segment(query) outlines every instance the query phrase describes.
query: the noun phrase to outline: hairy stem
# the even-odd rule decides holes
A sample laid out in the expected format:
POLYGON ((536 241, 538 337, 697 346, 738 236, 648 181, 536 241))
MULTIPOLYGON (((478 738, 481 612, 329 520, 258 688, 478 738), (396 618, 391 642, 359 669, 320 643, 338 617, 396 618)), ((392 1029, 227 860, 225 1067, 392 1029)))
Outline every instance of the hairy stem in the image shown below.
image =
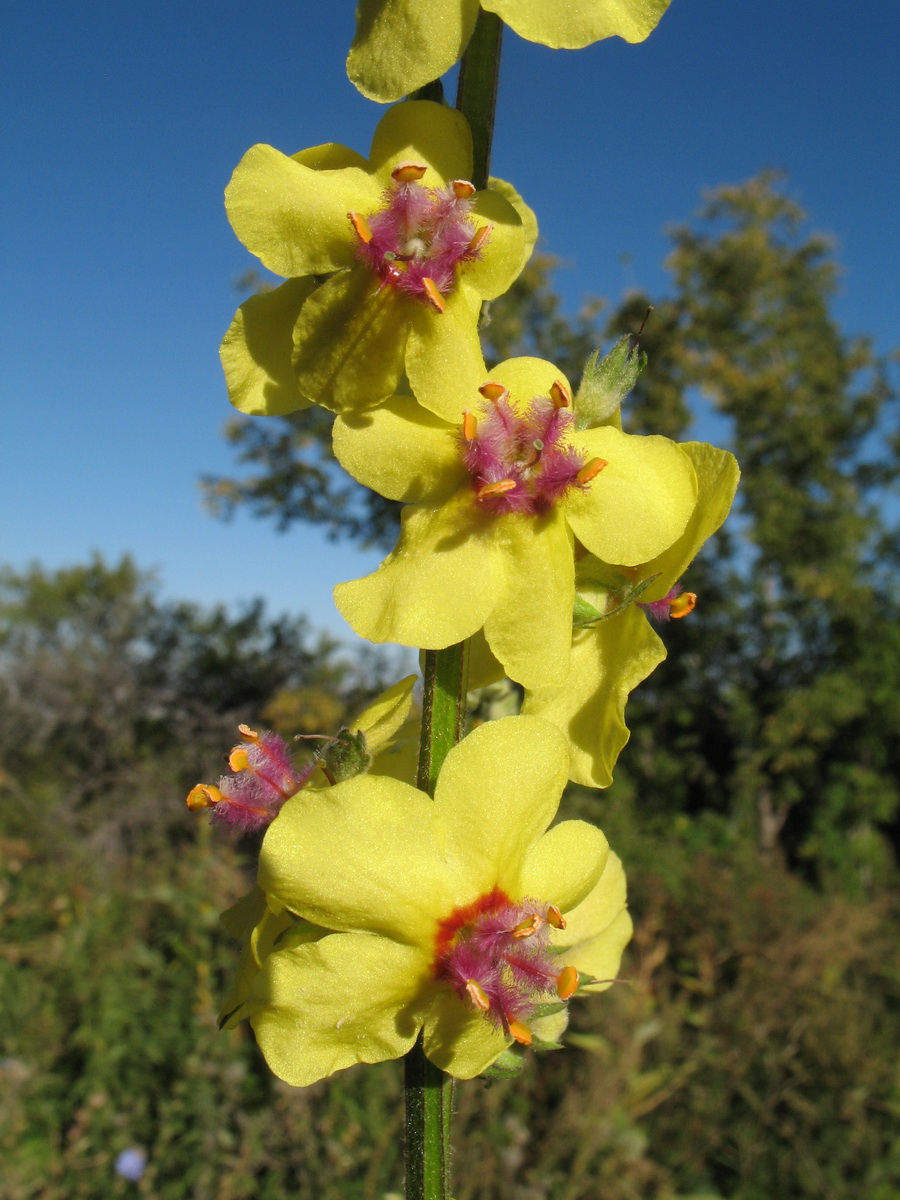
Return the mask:
POLYGON ((461 64, 459 76, 456 107, 466 116, 472 131, 474 150, 473 185, 479 190, 487 187, 498 85, 503 23, 496 14, 482 10, 479 14, 475 29, 461 64))

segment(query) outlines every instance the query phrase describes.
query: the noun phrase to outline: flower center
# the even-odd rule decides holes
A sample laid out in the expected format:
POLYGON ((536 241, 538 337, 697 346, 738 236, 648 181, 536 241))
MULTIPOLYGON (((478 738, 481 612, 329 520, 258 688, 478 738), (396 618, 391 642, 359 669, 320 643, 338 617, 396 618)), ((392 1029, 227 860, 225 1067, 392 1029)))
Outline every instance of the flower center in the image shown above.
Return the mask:
POLYGON ((421 164, 403 163, 392 172, 392 182, 385 194, 385 208, 367 218, 357 213, 348 214, 357 238, 357 256, 380 278, 382 287, 388 286, 419 299, 443 313, 446 306, 443 298, 454 289, 457 268, 462 264, 480 259, 482 250, 490 235, 491 226, 476 227, 470 216, 475 188, 469 181, 452 181, 447 188, 430 189, 419 183, 427 168, 421 164))
POLYGON ((607 463, 598 458, 588 461, 568 443, 574 422, 567 390, 561 382, 553 383, 549 397, 536 397, 524 413, 517 412, 510 403, 509 392, 498 383, 488 382, 478 389, 488 403, 479 418, 468 412, 464 416, 461 439, 464 464, 472 477, 478 506, 495 513, 525 513, 536 515, 544 514, 572 487, 584 488, 607 463))
POLYGON ((456 909, 440 924, 436 938, 435 975, 452 986, 462 1001, 522 1043, 531 1043, 529 1023, 540 1005, 555 997, 566 1001, 577 989, 578 975, 572 966, 561 968, 549 945, 550 927, 564 928, 564 921, 557 907, 527 898, 515 903, 498 887, 470 904, 456 909))

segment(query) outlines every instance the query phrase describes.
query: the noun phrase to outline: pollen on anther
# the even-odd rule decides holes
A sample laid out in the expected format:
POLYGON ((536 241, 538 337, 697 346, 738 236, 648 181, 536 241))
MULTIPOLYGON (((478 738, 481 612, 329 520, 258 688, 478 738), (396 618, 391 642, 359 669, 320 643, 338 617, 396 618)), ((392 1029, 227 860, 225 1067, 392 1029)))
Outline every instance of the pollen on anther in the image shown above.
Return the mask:
POLYGON ((467 410, 463 415, 463 436, 468 441, 472 441, 477 437, 478 424, 477 419, 474 414, 467 410))
POLYGON ((450 186, 455 196, 459 199, 467 199, 474 195, 476 190, 473 184, 469 181, 460 179, 451 181, 450 186))
POLYGON ((476 253, 480 252, 488 240, 492 231, 492 225, 482 225, 475 233, 469 243, 468 247, 469 251, 476 253))
POLYGON ((246 741, 257 743, 260 739, 259 733, 251 729, 245 724, 238 724, 238 729, 239 735, 246 741))
POLYGON ((548 923, 553 927, 559 930, 566 929, 566 922, 559 908, 554 905, 548 905, 546 918, 548 923))
POLYGON ((537 933, 543 925, 543 920, 538 913, 532 913, 529 918, 525 919, 512 930, 512 937, 518 939, 522 939, 531 937, 537 933))
POLYGON ((557 993, 560 999, 567 1000, 575 993, 578 987, 579 977, 577 969, 570 965, 563 968, 557 978, 557 993))
POLYGON ((680 594, 669 602, 669 608, 671 619, 680 619, 686 616, 694 610, 697 601, 697 597, 695 593, 685 592, 680 594))
POLYGON ((364 216, 355 212, 349 212, 348 218, 355 232, 363 244, 367 245, 372 241, 373 235, 371 230, 364 216))
POLYGON ((477 499, 482 499, 490 497, 503 495, 513 490, 517 487, 516 481, 512 479, 505 479, 485 485, 476 492, 477 499))
POLYGON ((205 785, 201 784, 194 787, 187 796, 186 801, 187 807, 193 812, 205 807, 211 807, 220 802, 223 797, 218 788, 212 785, 205 785))
POLYGON ((249 766, 249 758, 247 750, 242 746, 237 746, 230 752, 228 760, 229 769, 236 773, 242 771, 247 770, 249 766))
POLYGON ((571 402, 571 397, 569 391, 561 381, 557 380, 551 386, 549 396, 555 407, 560 408, 569 407, 571 402))
POLYGON ((486 399, 493 402, 505 401, 509 396, 508 390, 501 384, 491 381, 487 381, 478 388, 479 393, 486 399))
POLYGON ((487 1012, 490 1008, 490 1000, 481 985, 475 979, 469 979, 466 983, 466 991, 474 1006, 482 1012, 487 1012))
POLYGON ((532 1045, 532 1034, 530 1029, 519 1021, 511 1021, 509 1024, 509 1032, 514 1039, 519 1043, 525 1045, 532 1045))
POLYGON ((392 179, 398 183, 406 183, 418 181, 425 175, 428 165, 411 162, 404 162, 395 167, 391 174, 392 179))
POLYGON ((608 464, 607 460, 599 458, 593 458, 586 463, 578 472, 576 477, 578 484, 586 484, 595 478, 608 464))
POLYGON ((446 311, 446 303, 437 286, 434 281, 428 277, 423 277, 422 282, 423 290, 428 300, 437 312, 442 313, 446 311))

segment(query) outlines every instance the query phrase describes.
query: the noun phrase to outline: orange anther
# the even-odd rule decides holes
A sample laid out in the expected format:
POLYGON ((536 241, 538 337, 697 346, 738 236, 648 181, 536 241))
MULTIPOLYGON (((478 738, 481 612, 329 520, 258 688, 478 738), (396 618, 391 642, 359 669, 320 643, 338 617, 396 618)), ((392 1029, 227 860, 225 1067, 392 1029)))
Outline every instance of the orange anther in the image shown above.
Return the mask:
POLYGON ((466 199, 472 196, 476 190, 474 184, 466 180, 452 180, 450 186, 455 195, 459 199, 466 199))
POLYGON ((607 460, 599 458, 593 458, 586 463, 579 471, 576 477, 578 483, 583 484, 587 483, 594 479, 608 464, 607 460))
POLYGON ((566 923, 559 908, 554 905, 549 905, 547 909, 547 922, 553 927, 559 930, 566 929, 566 923))
POLYGON ((238 727, 239 736, 246 741, 255 743, 259 741, 259 734, 244 724, 240 724, 238 727))
POLYGON ((525 1045, 532 1045, 532 1034, 528 1027, 517 1021, 511 1021, 509 1024, 509 1032, 518 1043, 525 1045))
POLYGON ((487 1012, 490 1008, 490 1001, 486 993, 479 983, 473 979, 469 979, 466 984, 466 990, 474 1006, 482 1012, 487 1012))
POLYGON ((463 434, 466 440, 470 441, 474 440, 477 435, 477 418, 469 411, 465 411, 463 415, 463 434))
POLYGON ((446 302, 432 279, 425 276, 422 280, 422 285, 427 298, 437 312, 442 313, 446 310, 446 302))
POLYGON ((354 212, 349 212, 348 218, 355 232, 361 241, 365 244, 369 244, 372 240, 373 235, 365 217, 358 213, 354 212))
POLYGON ((201 784, 194 787, 186 798, 187 807, 193 812, 205 807, 210 807, 222 801, 222 795, 218 788, 212 785, 205 785, 201 784))
POLYGON ((689 592, 681 593, 681 594, 669 602, 670 617, 674 619, 679 619, 684 617, 693 611, 696 605, 697 598, 696 594, 689 592))
POLYGON ((511 933, 512 937, 518 939, 524 939, 532 936, 538 932, 543 924, 543 920, 539 914, 534 913, 512 929, 511 933))
POLYGON ((231 751, 228 760, 228 764, 230 769, 235 772, 240 772, 249 768, 249 758, 246 748, 242 746, 237 746, 231 751))
POLYGON ((480 252, 489 239, 492 232, 493 226, 488 224, 480 227, 473 236, 469 243, 468 250, 475 252, 480 252))
POLYGON ((557 380, 552 385, 550 389, 550 398, 556 408, 570 407, 571 397, 569 390, 562 381, 557 380))
POLYGON ((493 496, 497 496, 505 494, 516 488, 517 484, 515 480, 511 479, 504 479, 493 483, 484 485, 476 493, 477 500, 493 496))
POLYGON ((579 981, 578 970, 573 966, 569 965, 564 968, 557 977, 557 995, 564 1001, 569 999, 577 990, 579 981))
POLYGON ((488 381, 478 388, 479 393, 485 398, 490 401, 495 402, 508 399, 509 393, 507 389, 500 384, 492 381, 488 381))
POLYGON ((427 169, 427 165, 411 162, 404 162, 395 167, 391 174, 392 179, 398 183, 407 183, 419 180, 423 177, 427 169))

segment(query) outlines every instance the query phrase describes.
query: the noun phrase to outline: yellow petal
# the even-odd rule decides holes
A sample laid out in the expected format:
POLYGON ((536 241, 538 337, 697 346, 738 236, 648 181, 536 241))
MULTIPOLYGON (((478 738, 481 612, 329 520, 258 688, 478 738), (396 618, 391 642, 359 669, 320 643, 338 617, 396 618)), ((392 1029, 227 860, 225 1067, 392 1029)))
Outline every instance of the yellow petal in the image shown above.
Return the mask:
POLYGON ((544 360, 528 356, 522 356, 502 362, 490 370, 490 378, 500 383, 510 391, 511 402, 519 410, 526 409, 532 400, 537 397, 548 397, 554 382, 560 381, 571 394, 571 389, 566 376, 553 364, 544 360))
POLYGON ((393 394, 403 373, 403 361, 409 312, 417 303, 390 288, 379 288, 378 281, 362 266, 335 275, 318 287, 302 307, 294 330, 293 364, 301 392, 317 403, 336 411, 366 409, 382 402, 393 394))
POLYGON ((351 725, 351 729, 362 732, 365 736, 367 753, 375 755, 387 744, 400 728, 408 717, 412 702, 413 689, 418 678, 416 674, 411 674, 389 688, 368 706, 351 725))
POLYGON ((252 296, 239 308, 220 347, 220 356, 226 378, 229 400, 235 408, 248 415, 284 415, 309 406, 310 402, 300 392, 291 361, 293 328, 302 305, 314 288, 314 281, 308 277, 289 280, 278 288, 252 296))
MULTIPOLYGON (((532 243, 528 242, 522 216, 506 196, 494 188, 476 193, 473 204, 473 216, 476 225, 490 224, 492 231, 479 259, 462 267, 462 274, 467 285, 477 292, 482 300, 491 300, 506 292, 521 272, 530 255, 532 243)), ((520 199, 523 209, 528 207, 520 199)))
POLYGON ((227 214, 237 236, 270 270, 287 277, 328 273, 355 262, 353 237, 347 217, 348 211, 369 211, 380 204, 381 185, 365 172, 355 167, 325 173, 306 166, 262 143, 249 149, 235 170, 225 194, 227 214))
POLYGON ((694 509, 697 492, 696 479, 691 461, 674 442, 659 436, 644 437, 628 435, 608 426, 577 432, 571 439, 587 460, 597 457, 607 464, 583 490, 570 489, 564 501, 567 518, 577 538, 593 555, 610 564, 634 565, 648 561, 673 544, 683 532, 694 509))
POLYGON ((699 486, 694 510, 682 535, 672 546, 646 565, 642 572, 643 577, 658 573, 660 578, 651 585, 641 599, 646 602, 661 599, 680 578, 703 544, 722 524, 728 515, 739 480, 740 472, 734 456, 728 452, 703 443, 680 443, 680 449, 691 459, 699 486))
POLYGON ((430 101, 405 101, 389 109, 379 123, 374 133, 370 156, 371 167, 383 187, 387 186, 394 168, 404 162, 419 162, 428 167, 421 181, 425 187, 439 187, 454 179, 468 179, 471 174, 473 157, 471 133, 465 117, 455 109, 430 101))
POLYGON ((369 99, 384 102, 394 101, 443 75, 461 56, 471 35, 478 12, 478 0, 430 0, 424 5, 421 0, 358 0, 356 33, 347 59, 347 71, 352 82, 369 99))
POLYGON ((423 1006, 429 998, 426 961, 419 951, 377 936, 362 934, 335 934, 313 944, 269 955, 256 981, 247 1009, 256 1038, 271 1070, 292 1086, 306 1086, 356 1063, 373 1063, 398 1058, 410 1049, 423 1022, 423 1006))
POLYGON ((538 237, 538 223, 534 211, 526 203, 512 184, 504 180, 491 176, 489 183, 490 190, 498 192, 510 202, 516 210, 521 220, 524 234, 527 257, 530 258, 538 237))
POLYGON ((632 923, 626 908, 626 884, 621 862, 614 853, 610 853, 606 867, 596 886, 580 905, 566 915, 566 929, 552 932, 553 945, 568 947, 561 960, 594 977, 600 982, 588 986, 586 990, 593 992, 605 990, 618 972, 622 952, 631 937, 632 923))
POLYGON ((606 787, 612 783, 612 768, 630 735, 623 716, 629 692, 649 675, 666 656, 665 646, 641 611, 631 607, 618 616, 576 633, 572 644, 570 675, 562 687, 533 689, 526 694, 523 712, 549 720, 559 727, 568 737, 570 757, 569 778, 583 786, 606 787))
POLYGON ((336 606, 357 634, 376 642, 394 642, 418 648, 439 649, 465 639, 482 627, 502 587, 502 569, 492 536, 493 519, 475 510, 468 485, 437 509, 410 506, 403 511, 401 533, 396 547, 375 573, 358 580, 340 584, 334 589, 336 606))
POLYGON ((364 413, 344 413, 334 422, 333 445, 335 456, 347 472, 365 486, 391 499, 417 503, 427 502, 441 503, 469 479, 462 462, 454 428, 418 404, 412 397, 397 395, 378 408, 364 413))
POLYGON ((579 905, 593 890, 604 871, 609 853, 608 841, 599 829, 583 821, 569 820, 554 826, 531 848, 522 869, 522 886, 524 894, 537 900, 556 905, 563 914, 579 905))
POLYGON ((470 270, 465 267, 463 280, 446 299, 446 309, 442 314, 419 303, 409 311, 410 328, 405 361, 410 386, 419 403, 457 427, 461 421, 463 412, 482 402, 477 390, 487 377, 477 326, 481 302, 466 281, 470 270))
POLYGON ((455 1078, 470 1079, 484 1071, 512 1041, 482 1015, 468 1007, 451 988, 445 987, 436 993, 425 1016, 423 1035, 423 1048, 427 1058, 436 1066, 455 1078))
POLYGON ((522 871, 526 856, 554 818, 566 776, 566 744, 561 732, 548 723, 531 718, 509 717, 479 726, 450 752, 439 775, 434 802, 444 830, 445 861, 458 886, 458 903, 466 903, 499 885, 515 900, 523 897, 522 871))
POLYGON ((502 552, 503 584, 496 603, 484 625, 485 636, 491 650, 504 667, 509 676, 527 688, 563 682, 568 674, 575 589, 572 541, 562 512, 557 508, 541 518, 516 514, 495 517, 495 543, 502 552))
POLYGON ((267 831, 260 854, 259 886, 303 918, 329 929, 380 933, 409 944, 431 945, 438 918, 455 906, 455 891, 448 871, 442 866, 434 806, 417 790, 391 778, 363 775, 321 790, 305 789, 286 803, 267 831))
POLYGON ((482 7, 497 14, 523 38, 555 48, 580 48, 611 36, 619 36, 631 43, 641 42, 653 31, 671 0, 569 0, 553 3, 548 0, 482 0, 482 7))

